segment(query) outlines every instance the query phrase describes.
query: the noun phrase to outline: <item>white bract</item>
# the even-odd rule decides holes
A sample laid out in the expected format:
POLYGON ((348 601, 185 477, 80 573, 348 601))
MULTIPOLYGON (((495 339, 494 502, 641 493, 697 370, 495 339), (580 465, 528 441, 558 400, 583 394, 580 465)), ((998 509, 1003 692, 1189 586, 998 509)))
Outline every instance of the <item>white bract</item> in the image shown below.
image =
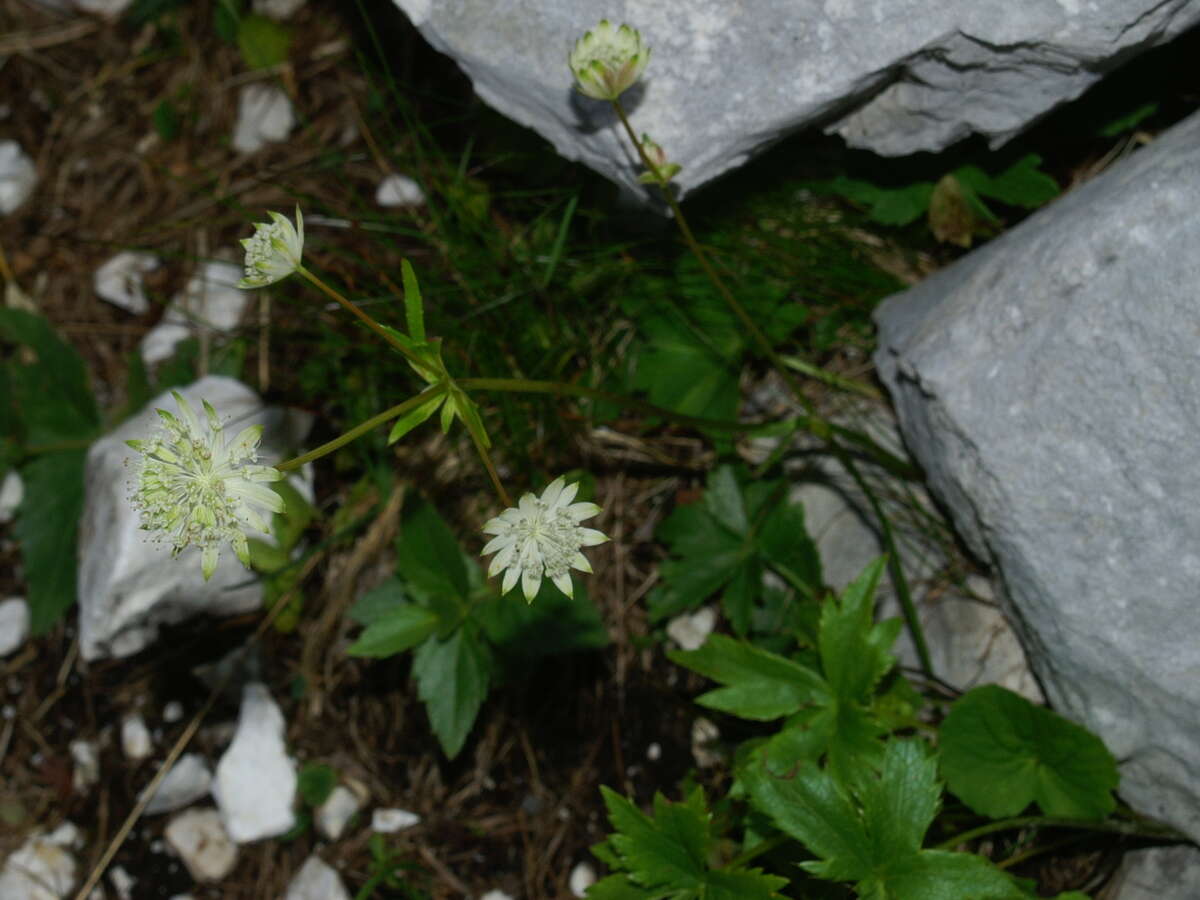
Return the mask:
POLYGON ((484 533, 496 536, 483 548, 483 555, 496 553, 489 567, 489 578, 506 569, 501 592, 508 593, 520 579, 525 598, 529 603, 538 594, 543 576, 549 577, 556 587, 569 598, 574 594, 569 572, 571 568, 588 573, 592 571, 590 564, 580 551, 581 547, 602 544, 610 539, 596 529, 580 527, 579 523, 598 514, 601 507, 589 502, 571 503, 578 490, 578 484, 566 485, 564 478, 558 477, 544 490, 540 498, 531 493, 525 494, 514 508, 509 508, 483 526, 484 533))
POLYGON ((283 215, 274 211, 269 212, 272 221, 268 223, 257 223, 253 236, 240 240, 245 250, 244 277, 236 284, 240 288, 249 289, 267 286, 288 277, 300 267, 304 240, 303 217, 297 205, 295 225, 283 215))
POLYGON ((614 101, 639 79, 649 60, 651 50, 643 44, 640 32, 625 23, 615 28, 606 20, 601 20, 595 28, 587 32, 577 41, 567 61, 575 77, 578 90, 585 95, 594 99, 614 101))
POLYGON ((283 512, 282 498, 262 483, 282 479, 282 473, 272 467, 255 464, 263 426, 255 425, 244 428, 230 444, 225 441, 222 425, 213 407, 204 400, 207 423, 203 426, 185 399, 178 392, 172 392, 180 411, 181 419, 162 409, 156 410, 164 423, 148 441, 131 440, 126 443, 141 454, 132 501, 140 511, 143 529, 158 532, 172 543, 173 556, 192 544, 202 549, 202 570, 205 580, 211 577, 217 565, 221 543, 228 542, 243 565, 249 565, 249 551, 245 531, 248 527, 269 534, 269 525, 254 507, 274 512, 283 512))

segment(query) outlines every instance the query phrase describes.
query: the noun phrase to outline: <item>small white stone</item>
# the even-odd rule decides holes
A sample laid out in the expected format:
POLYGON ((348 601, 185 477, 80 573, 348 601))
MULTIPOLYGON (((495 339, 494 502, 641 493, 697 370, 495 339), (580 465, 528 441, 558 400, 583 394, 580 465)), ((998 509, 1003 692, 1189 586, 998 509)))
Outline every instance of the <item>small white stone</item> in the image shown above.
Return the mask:
POLYGON ((284 739, 285 720, 264 684, 255 682, 244 686, 237 730, 229 747, 218 763, 213 791, 226 828, 232 839, 239 844, 285 833, 295 825, 293 806, 296 794, 297 778, 295 762, 287 755, 284 739))
POLYGON ((511 895, 509 895, 505 892, 497 889, 493 889, 485 893, 479 900, 514 900, 511 895))
POLYGON ((109 259, 94 272, 93 285, 96 294, 105 300, 136 315, 141 315, 150 308, 144 291, 143 275, 159 267, 159 260, 151 254, 131 251, 122 251, 109 259))
POLYGON ((18 143, 12 140, 0 141, 0 215, 7 215, 15 210, 30 196, 37 181, 37 174, 33 160, 25 154, 18 143))
POLYGON ((190 753, 182 756, 167 774, 150 800, 146 808, 146 814, 151 815, 174 811, 192 803, 208 794, 212 784, 212 775, 204 760, 199 754, 190 753))
POLYGON ((394 808, 388 809, 374 809, 371 826, 373 831, 380 833, 393 833, 419 824, 421 820, 420 816, 407 810, 394 808))
POLYGON ((350 900, 350 896, 336 870, 327 864, 314 854, 308 857, 288 885, 285 900, 350 900))
POLYGON ((124 754, 129 760, 140 761, 150 756, 153 748, 150 733, 142 716, 136 712, 123 718, 121 729, 121 741, 124 754))
POLYGON ((170 357, 178 344, 201 329, 225 333, 238 327, 250 298, 248 294, 236 286, 242 275, 242 269, 233 263, 217 260, 204 262, 181 292, 174 297, 161 321, 143 337, 140 348, 141 355, 147 365, 152 365, 170 357))
POLYGON ((183 718, 184 710, 182 703, 178 701, 170 701, 164 706, 162 714, 163 721, 167 723, 174 723, 179 721, 183 718))
POLYGON ((0 899, 5 900, 61 900, 71 892, 76 880, 76 861, 68 850, 71 842, 56 841, 60 829, 50 836, 34 834, 15 852, 10 855, 0 873, 0 899))
POLYGON ((714 629, 716 622, 716 611, 712 606, 706 606, 693 613, 683 614, 670 620, 666 628, 667 635, 683 650, 690 651, 700 649, 714 629))
POLYGON ((3 482, 0 486, 0 523, 6 523, 12 520, 24 497, 24 491, 23 482, 18 472, 11 469, 5 476, 3 482))
POLYGON ((100 773, 98 754, 96 746, 93 742, 83 739, 79 739, 69 743, 69 750, 74 763, 73 786, 76 792, 83 793, 99 781, 100 773))
POLYGON ((339 840, 347 824, 361 807, 362 801, 354 791, 343 785, 337 785, 327 799, 314 813, 314 823, 318 832, 329 840, 339 840))
POLYGON ((646 759, 652 762, 658 761, 662 755, 662 750, 661 745, 657 742, 653 742, 646 748, 646 759))
POLYGON ((722 756, 713 746, 720 736, 719 728, 710 720, 700 717, 693 722, 691 733, 691 749, 697 765, 701 768, 706 768, 714 766, 720 763, 722 756))
POLYGON ((569 876, 569 888, 573 896, 579 898, 585 897, 588 888, 596 882, 597 876, 594 867, 589 863, 585 861, 577 864, 573 867, 569 876))
POLYGON ((28 606, 25 600, 19 597, 12 597, 0 602, 0 657, 6 656, 19 648, 24 642, 29 634, 30 622, 30 615, 28 606))
POLYGON ((222 826, 220 814, 212 808, 186 810, 175 817, 165 827, 165 840, 180 857, 195 880, 203 882, 218 882, 231 872, 237 861, 238 850, 222 826))
POLYGON ((136 879, 120 866, 113 866, 108 873, 109 879, 120 900, 131 900, 133 893, 133 887, 136 883, 136 879))
POLYGON ((241 153, 253 153, 270 142, 279 142, 287 138, 295 123, 295 117, 290 100, 282 89, 274 85, 256 83, 243 86, 239 99, 238 116, 232 141, 233 148, 241 153))
POLYGON ((377 204, 384 207, 413 207, 422 205, 425 201, 425 195, 419 184, 411 178, 400 174, 389 174, 378 186, 375 198, 377 204))
POLYGON ((253 9, 255 13, 277 21, 282 21, 289 18, 305 4, 305 0, 254 0, 253 9))

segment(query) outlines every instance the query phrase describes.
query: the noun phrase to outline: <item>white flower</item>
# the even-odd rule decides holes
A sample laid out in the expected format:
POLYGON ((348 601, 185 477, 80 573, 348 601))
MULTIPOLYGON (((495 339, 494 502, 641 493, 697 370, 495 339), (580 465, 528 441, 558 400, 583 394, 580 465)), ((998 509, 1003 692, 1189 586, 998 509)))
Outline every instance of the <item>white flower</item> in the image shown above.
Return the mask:
POLYGON ((251 528, 268 534, 270 526, 253 507, 281 513, 284 505, 279 495, 261 483, 282 479, 282 473, 272 467, 255 464, 263 426, 256 425, 245 428, 227 445, 222 425, 211 405, 204 401, 208 427, 202 425, 185 399, 178 392, 172 392, 183 418, 161 409, 156 410, 164 423, 148 441, 131 440, 126 443, 141 454, 132 502, 140 510, 143 529, 160 532, 171 541, 174 556, 193 543, 202 549, 202 571, 206 581, 215 572, 221 543, 228 541, 241 563, 249 566, 249 553, 245 530, 251 528))
POLYGON ((595 28, 587 32, 577 41, 567 61, 575 77, 578 90, 586 96, 601 100, 615 100, 639 79, 649 60, 651 50, 644 45, 639 32, 627 24, 615 28, 606 20, 601 20, 595 28))
POLYGON ((558 477, 544 490, 540 498, 529 492, 521 497, 517 507, 509 508, 483 526, 484 533, 496 536, 483 548, 483 555, 496 553, 489 567, 489 578, 506 569, 501 593, 508 593, 520 579, 525 599, 530 603, 539 591, 543 575, 547 576, 563 594, 573 597, 570 567, 590 574, 591 566, 580 551, 581 547, 601 544, 609 540, 601 531, 580 526, 579 522, 599 514, 601 507, 589 502, 571 503, 578 490, 578 484, 566 485, 563 477, 558 477))
POLYGON ((245 249, 244 276, 237 284, 238 288, 248 289, 264 287, 286 278, 300 267, 304 240, 303 217, 297 205, 295 225, 283 215, 274 211, 269 212, 272 221, 268 223, 257 223, 253 236, 240 240, 245 249))

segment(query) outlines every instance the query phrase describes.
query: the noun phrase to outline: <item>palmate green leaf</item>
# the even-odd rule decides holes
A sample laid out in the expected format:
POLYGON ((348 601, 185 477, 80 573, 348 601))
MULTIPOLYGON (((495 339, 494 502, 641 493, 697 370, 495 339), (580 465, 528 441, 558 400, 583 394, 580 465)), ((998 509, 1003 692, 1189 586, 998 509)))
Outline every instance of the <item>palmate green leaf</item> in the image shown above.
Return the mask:
POLYGON ((829 701, 828 686, 820 676, 811 670, 786 658, 723 635, 715 634, 710 636, 704 646, 694 651, 670 650, 667 655, 674 662, 708 677, 726 686, 700 696, 697 700, 701 705, 752 720, 767 721, 789 715, 808 705, 826 705, 829 701))
POLYGON ((32 632, 36 635, 44 634, 73 603, 76 596, 76 547, 78 526, 83 507, 85 450, 72 450, 37 457, 21 468, 25 494, 14 528, 14 534, 21 547, 28 589, 27 600, 30 610, 32 632))
POLYGON ((860 897, 878 900, 1015 900, 1024 896, 1017 883, 983 859, 974 855, 920 849, 924 836, 937 811, 941 793, 934 762, 921 741, 893 740, 887 745, 880 773, 862 770, 841 779, 809 762, 785 778, 774 775, 762 760, 744 770, 743 780, 756 807, 770 816, 781 830, 800 841, 820 859, 802 864, 805 869, 825 880, 852 882, 860 897))
POLYGON ((758 869, 709 867, 712 845, 709 814, 701 790, 695 790, 681 803, 671 803, 660 794, 655 795, 653 817, 646 816, 629 801, 606 787, 601 787, 611 823, 616 832, 607 839, 600 856, 626 870, 595 885, 587 896, 612 900, 671 897, 680 900, 766 900, 780 896, 775 891, 787 884, 786 879, 765 875, 758 869))
POLYGON ((873 562, 845 589, 837 600, 828 601, 823 607, 819 633, 819 649, 823 672, 834 694, 845 702, 866 702, 879 680, 895 663, 895 658, 888 652, 898 633, 897 623, 873 625, 875 592, 886 562, 882 556, 873 562))
POLYGON ((1116 808, 1112 793, 1119 781, 1115 760, 1099 738, 1084 728, 1001 687, 989 685, 972 690, 957 701, 942 725, 940 745, 942 770, 950 790, 976 812, 996 819, 1018 814, 1035 801, 1047 815, 1100 820, 1116 808))
POLYGON ((394 610, 410 602, 401 580, 394 576, 387 579, 374 588, 362 595, 347 612, 349 618, 360 625, 369 626, 388 617, 394 610))
POLYGON ((431 636, 414 653, 412 671, 418 685, 418 695, 425 705, 431 727, 447 757, 454 758, 462 748, 489 690, 491 670, 491 658, 487 648, 469 625, 456 629, 445 641, 431 636))

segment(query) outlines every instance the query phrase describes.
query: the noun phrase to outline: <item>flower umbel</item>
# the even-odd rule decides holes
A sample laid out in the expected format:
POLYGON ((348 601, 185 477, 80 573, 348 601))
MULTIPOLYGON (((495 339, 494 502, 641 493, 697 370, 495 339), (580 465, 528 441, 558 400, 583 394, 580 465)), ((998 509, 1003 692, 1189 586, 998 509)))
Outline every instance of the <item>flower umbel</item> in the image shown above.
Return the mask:
POLYGON ((284 511, 281 497, 262 483, 280 480, 284 475, 273 467, 255 464, 263 426, 256 425, 245 428, 228 444, 213 406, 203 401, 207 421, 203 426, 185 399, 178 392, 172 392, 181 414, 180 418, 162 409, 157 410, 163 424, 149 440, 127 440, 127 444, 141 454, 136 485, 131 500, 141 513, 142 529, 160 532, 171 541, 174 556, 193 543, 202 549, 202 574, 207 581, 216 569, 221 543, 228 541, 241 563, 249 566, 249 551, 245 531, 248 527, 269 534, 269 525, 253 507, 258 506, 275 513, 284 511))
POLYGON ((520 579, 525 599, 531 603, 539 590, 544 575, 564 594, 573 597, 573 586, 569 572, 571 568, 588 573, 592 571, 590 564, 580 551, 581 547, 601 544, 609 540, 601 531, 579 526, 580 522, 598 514, 602 510, 596 504, 588 502, 572 503, 579 484, 566 485, 564 478, 559 477, 546 487, 539 498, 530 492, 520 498, 517 507, 509 508, 483 526, 484 533, 496 536, 483 548, 483 555, 496 553, 489 567, 489 578, 506 569, 502 585, 502 593, 508 593, 520 579))
POLYGON ((644 45, 640 33, 626 23, 615 28, 606 20, 601 20, 596 27, 588 31, 577 41, 567 60, 576 80, 576 86, 581 93, 594 99, 614 101, 639 79, 649 60, 651 50, 644 45))
POLYGON ((239 288, 248 289, 264 287, 286 278, 300 267, 304 240, 303 217, 297 205, 295 225, 279 212, 269 211, 272 222, 255 224, 255 234, 240 241, 245 250, 244 276, 238 283, 239 288))

